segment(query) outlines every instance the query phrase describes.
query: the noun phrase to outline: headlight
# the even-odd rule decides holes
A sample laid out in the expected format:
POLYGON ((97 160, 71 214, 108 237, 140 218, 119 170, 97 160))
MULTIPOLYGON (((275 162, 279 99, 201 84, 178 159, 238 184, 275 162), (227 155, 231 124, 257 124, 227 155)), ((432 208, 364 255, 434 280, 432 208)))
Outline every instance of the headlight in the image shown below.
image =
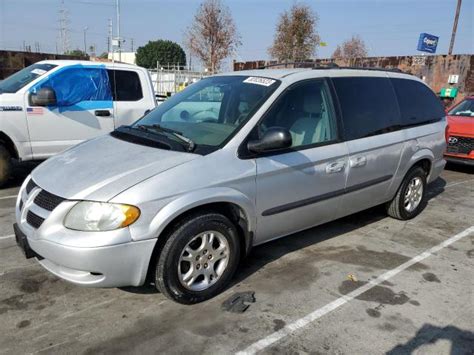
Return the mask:
POLYGON ((82 201, 84 202, 79 202, 71 208, 64 221, 65 228, 83 231, 108 231, 126 227, 130 225, 136 221, 140 214, 140 210, 136 207, 130 205, 96 202, 82 201))

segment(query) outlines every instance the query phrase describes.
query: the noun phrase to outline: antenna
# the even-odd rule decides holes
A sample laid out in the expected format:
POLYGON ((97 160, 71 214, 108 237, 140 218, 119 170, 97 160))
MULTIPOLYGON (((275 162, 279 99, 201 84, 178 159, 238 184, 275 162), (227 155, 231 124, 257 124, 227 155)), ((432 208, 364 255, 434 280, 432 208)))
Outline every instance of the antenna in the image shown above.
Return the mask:
POLYGON ((69 13, 67 9, 65 7, 64 0, 61 0, 59 12, 59 35, 60 43, 62 48, 61 49, 63 54, 67 53, 69 50, 70 41, 69 40, 69 23, 70 25, 69 17, 69 13))

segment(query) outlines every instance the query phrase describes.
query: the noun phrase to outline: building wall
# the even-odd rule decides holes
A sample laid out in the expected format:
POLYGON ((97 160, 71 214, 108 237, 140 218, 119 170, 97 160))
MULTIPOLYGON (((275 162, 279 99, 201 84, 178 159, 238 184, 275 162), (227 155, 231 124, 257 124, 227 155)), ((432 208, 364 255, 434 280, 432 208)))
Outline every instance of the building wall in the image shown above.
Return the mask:
POLYGON ((82 57, 63 55, 44 53, 21 52, 19 51, 4 51, 0 50, 0 80, 1 80, 22 69, 37 62, 44 60, 57 60, 64 59, 87 60, 90 58, 86 57, 82 57))
POLYGON ((136 52, 121 52, 120 55, 116 52, 112 53, 108 53, 108 57, 109 61, 113 60, 115 61, 119 61, 119 56, 120 58, 120 62, 125 63, 132 64, 136 64, 136 52))
MULTIPOLYGON (((425 56, 407 56, 385 57, 375 57, 344 59, 317 59, 310 62, 311 63, 298 64, 297 67, 301 67, 317 65, 325 66, 326 65, 337 64, 338 66, 359 67, 397 68, 405 72, 421 78, 438 94, 442 87, 449 87, 448 80, 449 75, 459 75, 459 83, 452 86, 459 88, 458 99, 468 95, 474 94, 474 55, 427 55, 425 56)), ((252 69, 256 69, 271 64, 275 64, 275 61, 252 61, 248 62, 234 62, 234 71, 252 69)), ((285 65, 271 67, 274 68, 280 68, 285 67, 285 65)), ((287 67, 293 67, 292 64, 287 67)))

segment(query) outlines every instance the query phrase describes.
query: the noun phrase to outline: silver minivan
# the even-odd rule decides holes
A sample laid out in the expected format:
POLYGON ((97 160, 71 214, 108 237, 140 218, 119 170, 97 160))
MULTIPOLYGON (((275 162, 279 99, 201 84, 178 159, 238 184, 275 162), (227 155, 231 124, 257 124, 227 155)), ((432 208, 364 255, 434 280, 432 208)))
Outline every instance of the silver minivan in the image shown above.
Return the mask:
POLYGON ((413 218, 425 207, 426 184, 436 179, 444 167, 443 152, 445 148, 445 113, 435 94, 418 78, 392 71, 342 68, 259 70, 237 72, 209 77, 191 85, 130 126, 122 126, 111 133, 80 144, 38 166, 22 185, 17 202, 15 231, 17 242, 28 258, 35 257, 43 267, 59 277, 79 285, 99 287, 138 286, 150 281, 166 296, 178 302, 189 304, 203 301, 221 292, 229 283, 240 261, 254 246, 384 203, 389 215, 402 220, 413 218))

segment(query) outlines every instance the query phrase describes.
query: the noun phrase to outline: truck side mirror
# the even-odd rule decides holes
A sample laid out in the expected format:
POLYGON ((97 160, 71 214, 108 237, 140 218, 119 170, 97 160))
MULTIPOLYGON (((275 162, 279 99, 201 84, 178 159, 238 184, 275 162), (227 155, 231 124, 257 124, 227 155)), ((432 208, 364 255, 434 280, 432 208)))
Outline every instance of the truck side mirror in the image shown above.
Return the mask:
POLYGON ((29 104, 32 106, 56 106, 57 102, 56 98, 56 94, 54 90, 52 88, 48 87, 43 87, 36 93, 31 93, 29 97, 29 104))

